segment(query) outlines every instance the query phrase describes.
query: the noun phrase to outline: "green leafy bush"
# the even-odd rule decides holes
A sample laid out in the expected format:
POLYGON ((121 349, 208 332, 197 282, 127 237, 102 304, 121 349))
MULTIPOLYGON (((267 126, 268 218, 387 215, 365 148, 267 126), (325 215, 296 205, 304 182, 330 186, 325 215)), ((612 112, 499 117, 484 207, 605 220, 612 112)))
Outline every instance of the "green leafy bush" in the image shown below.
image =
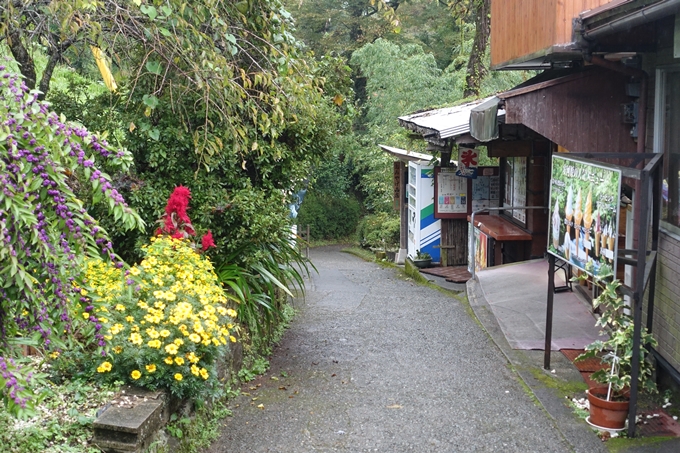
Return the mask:
POLYGON ((349 237, 356 229, 361 213, 360 203, 356 199, 349 197, 342 197, 325 194, 318 194, 310 191, 302 204, 297 218, 298 224, 303 226, 310 225, 310 234, 313 239, 339 239, 349 237))
POLYGON ((398 248, 400 237, 400 220, 398 216, 382 212, 366 216, 361 221, 357 230, 360 246, 368 248, 378 248, 386 250, 398 248))

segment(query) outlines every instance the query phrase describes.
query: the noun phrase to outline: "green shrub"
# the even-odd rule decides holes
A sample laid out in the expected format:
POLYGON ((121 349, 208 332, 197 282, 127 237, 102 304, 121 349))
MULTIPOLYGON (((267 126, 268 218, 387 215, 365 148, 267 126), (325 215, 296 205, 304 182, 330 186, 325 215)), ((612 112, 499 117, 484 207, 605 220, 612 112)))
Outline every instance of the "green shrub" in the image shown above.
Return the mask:
POLYGON ((398 248, 400 236, 400 220, 398 216, 382 212, 365 216, 360 222, 357 230, 359 242, 362 247, 370 248, 391 249, 398 248))
POLYGON ((310 234, 312 239, 338 239, 347 237, 355 232, 361 213, 360 203, 356 199, 349 197, 340 197, 324 194, 317 194, 310 191, 301 206, 297 221, 298 225, 310 225, 310 234))

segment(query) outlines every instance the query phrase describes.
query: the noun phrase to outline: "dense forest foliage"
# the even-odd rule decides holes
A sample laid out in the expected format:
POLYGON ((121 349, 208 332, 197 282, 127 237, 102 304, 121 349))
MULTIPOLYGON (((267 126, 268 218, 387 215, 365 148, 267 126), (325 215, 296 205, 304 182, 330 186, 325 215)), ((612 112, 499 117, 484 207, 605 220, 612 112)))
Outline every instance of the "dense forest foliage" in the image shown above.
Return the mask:
MULTIPOLYGON (((306 261, 290 244, 291 224, 310 224, 313 238, 341 240, 357 234, 361 245, 391 247, 398 241, 399 221, 392 207, 392 161, 377 144, 423 151, 424 141, 399 127, 397 117, 494 93, 520 83, 527 73, 489 73, 489 0, 237 0, 24 0, 0 4, 0 48, 6 60, 1 62, 0 175, 4 181, 0 199, 0 315, 0 340, 10 339, 51 351, 68 351, 54 367, 91 378, 95 370, 111 370, 93 362, 110 355, 92 297, 81 292, 85 260, 99 257, 119 269, 141 263, 152 238, 166 230, 176 189, 183 193, 180 212, 183 226, 178 234, 210 257, 220 283, 237 299, 242 336, 266 334, 282 315, 279 295, 291 284, 301 284, 306 261)), ((29 377, 12 361, 18 348, 0 342, 0 362, 15 410, 22 412, 30 394, 29 377)))
POLYGON ((397 118, 418 111, 454 105, 463 101, 486 96, 510 88, 526 79, 529 74, 489 72, 489 19, 490 9, 488 0, 461 0, 439 1, 421 0, 399 1, 351 0, 346 2, 295 0, 286 0, 286 6, 296 20, 294 34, 312 51, 315 58, 339 57, 349 65, 352 82, 352 97, 343 98, 343 102, 353 104, 353 127, 346 134, 337 136, 328 156, 317 167, 311 180, 310 198, 300 210, 300 224, 311 223, 314 238, 333 237, 353 231, 348 225, 355 217, 350 209, 345 217, 340 206, 355 206, 348 200, 356 200, 366 218, 359 229, 360 240, 368 245, 379 246, 370 237, 394 237, 395 224, 391 198, 392 159, 377 147, 380 143, 416 151, 424 151, 425 143, 422 138, 410 135, 398 125, 397 118), (343 220, 344 231, 338 230, 331 221, 321 223, 320 218, 343 220), (370 234, 374 230, 391 230, 383 234, 370 234))

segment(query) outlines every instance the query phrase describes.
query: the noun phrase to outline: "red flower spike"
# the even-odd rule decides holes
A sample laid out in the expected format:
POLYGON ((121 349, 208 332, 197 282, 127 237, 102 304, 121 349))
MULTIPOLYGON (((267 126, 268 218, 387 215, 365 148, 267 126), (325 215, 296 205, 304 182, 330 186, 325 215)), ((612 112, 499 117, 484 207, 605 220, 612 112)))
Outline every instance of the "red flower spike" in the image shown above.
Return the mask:
POLYGON ((164 226, 163 231, 173 237, 184 237, 185 234, 194 236, 195 232, 188 216, 187 211, 191 194, 190 190, 184 186, 176 187, 168 200, 165 210, 166 213, 163 222, 164 226), (178 232, 181 236, 176 236, 178 232))
POLYGON ((212 247, 216 247, 211 231, 209 231, 202 237, 201 241, 202 245, 202 249, 205 253, 208 249, 212 247))

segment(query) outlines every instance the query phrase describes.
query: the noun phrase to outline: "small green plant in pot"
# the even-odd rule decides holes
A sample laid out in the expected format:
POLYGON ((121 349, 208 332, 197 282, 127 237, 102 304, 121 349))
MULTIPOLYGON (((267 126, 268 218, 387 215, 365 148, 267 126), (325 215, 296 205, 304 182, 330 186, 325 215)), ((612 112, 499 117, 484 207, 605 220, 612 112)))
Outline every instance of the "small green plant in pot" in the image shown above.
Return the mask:
POLYGON ((430 254, 425 252, 422 252, 418 249, 415 256, 412 261, 416 267, 421 268, 426 268, 430 266, 432 261, 432 258, 430 254))
MULTIPOLYGON (((631 385, 634 330, 633 318, 619 290, 621 283, 615 279, 610 281, 596 279, 594 283, 602 292, 593 302, 594 308, 601 307, 603 312, 595 325, 603 327, 603 333, 608 335, 608 339, 595 341, 586 347, 586 352, 577 357, 576 361, 592 358, 598 358, 607 366, 591 375, 591 379, 601 384, 588 390, 588 398, 590 405, 590 413, 589 422, 596 426, 608 429, 623 429, 628 415, 628 391, 631 385)), ((656 393, 656 386, 652 378, 652 365, 644 359, 646 351, 645 346, 657 347, 657 342, 644 326, 641 330, 640 353, 641 360, 638 376, 638 388, 649 393, 656 393)))

